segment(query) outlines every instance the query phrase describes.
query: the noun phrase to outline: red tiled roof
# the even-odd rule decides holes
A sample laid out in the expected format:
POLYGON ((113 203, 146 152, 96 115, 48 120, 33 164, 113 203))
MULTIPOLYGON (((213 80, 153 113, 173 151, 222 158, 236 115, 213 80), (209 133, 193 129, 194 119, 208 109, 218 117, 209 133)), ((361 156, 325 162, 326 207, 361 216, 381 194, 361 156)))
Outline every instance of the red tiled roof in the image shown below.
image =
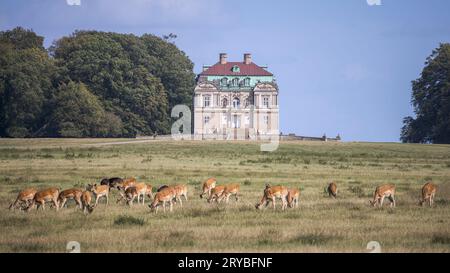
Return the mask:
POLYGON ((213 75, 225 75, 230 76, 228 75, 243 76, 273 76, 273 74, 267 71, 261 67, 253 63, 247 64, 240 62, 228 62, 224 64, 217 63, 201 73, 199 74, 204 76, 213 75), (232 72, 232 68, 236 65, 240 68, 240 72, 232 72))

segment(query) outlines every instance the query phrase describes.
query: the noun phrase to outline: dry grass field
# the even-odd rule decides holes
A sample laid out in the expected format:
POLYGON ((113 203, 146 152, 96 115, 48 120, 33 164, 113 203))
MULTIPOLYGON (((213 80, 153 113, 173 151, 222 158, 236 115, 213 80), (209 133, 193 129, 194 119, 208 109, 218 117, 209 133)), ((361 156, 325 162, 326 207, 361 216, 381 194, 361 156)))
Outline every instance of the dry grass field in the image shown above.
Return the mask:
POLYGON ((450 145, 421 145, 378 143, 350 143, 282 142, 278 150, 271 153, 260 152, 258 142, 236 142, 156 141, 117 145, 96 145, 103 142, 125 141, 118 139, 0 139, 0 252, 65 252, 67 241, 80 241, 82 252, 367 252, 366 246, 369 241, 379 241, 382 252, 450 252, 450 145), (115 203, 119 193, 113 190, 108 207, 103 200, 91 215, 86 216, 70 201, 68 207, 57 212, 53 209, 25 212, 7 210, 20 189, 31 186, 41 188, 56 186, 63 188, 83 187, 88 183, 99 182, 101 177, 137 177, 138 181, 148 182, 155 186, 164 184, 185 183, 189 189, 189 199, 181 208, 175 204, 173 213, 152 214, 147 206, 137 205, 130 207, 115 203), (278 184, 301 189, 299 208, 285 211, 268 209, 257 211, 254 206, 261 197, 265 183, 278 184), (241 199, 237 202, 230 198, 230 204, 210 204, 199 198, 201 182, 210 177, 216 177, 219 183, 241 183, 241 199), (375 186, 384 183, 394 183, 397 187, 397 206, 394 210, 387 206, 381 209, 369 207, 369 200, 372 196, 375 186), (431 181, 438 185, 435 207, 418 207, 420 190, 425 181, 431 181), (333 201, 324 192, 324 188, 332 179, 339 186, 339 197, 333 201))

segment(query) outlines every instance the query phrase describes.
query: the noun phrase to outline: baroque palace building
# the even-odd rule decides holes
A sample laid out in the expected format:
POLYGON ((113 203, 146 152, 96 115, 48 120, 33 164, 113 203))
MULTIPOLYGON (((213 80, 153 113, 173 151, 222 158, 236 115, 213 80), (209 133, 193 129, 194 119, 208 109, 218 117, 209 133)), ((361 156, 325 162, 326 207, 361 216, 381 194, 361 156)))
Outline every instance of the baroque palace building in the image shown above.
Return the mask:
POLYGON ((274 75, 267 71, 267 67, 259 66, 252 62, 251 54, 244 54, 243 62, 227 62, 227 54, 221 53, 219 57, 219 62, 211 66, 203 66, 203 70, 197 77, 197 84, 194 91, 194 139, 267 139, 279 135, 279 122, 278 89, 274 75))

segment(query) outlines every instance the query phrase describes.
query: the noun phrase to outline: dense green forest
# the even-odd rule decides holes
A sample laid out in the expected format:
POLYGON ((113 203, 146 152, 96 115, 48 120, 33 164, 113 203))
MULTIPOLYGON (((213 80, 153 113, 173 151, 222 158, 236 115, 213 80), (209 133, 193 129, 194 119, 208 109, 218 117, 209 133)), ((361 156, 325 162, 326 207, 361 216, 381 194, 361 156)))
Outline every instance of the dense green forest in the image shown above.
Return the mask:
POLYGON ((132 137, 138 135, 162 134, 170 132, 170 109, 177 104, 191 104, 195 80, 192 63, 186 55, 167 39, 148 34, 139 37, 135 35, 93 31, 76 31, 71 35, 55 41, 50 48, 46 49, 43 44, 44 38, 31 31, 19 27, 14 29, 0 32, 0 137, 132 137))

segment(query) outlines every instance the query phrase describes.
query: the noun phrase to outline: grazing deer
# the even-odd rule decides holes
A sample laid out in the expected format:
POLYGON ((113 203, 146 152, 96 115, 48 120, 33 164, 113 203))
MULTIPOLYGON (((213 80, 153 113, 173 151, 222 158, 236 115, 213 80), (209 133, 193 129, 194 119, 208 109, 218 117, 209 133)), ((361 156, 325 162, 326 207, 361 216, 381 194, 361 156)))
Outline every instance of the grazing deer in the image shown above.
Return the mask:
POLYGON ((92 200, 90 191, 86 191, 88 190, 82 192, 81 199, 82 209, 85 214, 87 213, 85 212, 92 213, 94 208, 91 204, 91 200, 92 200))
POLYGON ((114 177, 112 178, 103 178, 100 183, 102 185, 109 185, 110 188, 116 188, 119 183, 123 183, 123 179, 118 177, 114 177))
POLYGON ((157 212, 161 202, 165 213, 166 202, 168 202, 170 207, 170 211, 172 211, 173 207, 173 205, 172 200, 176 197, 176 193, 174 189, 171 187, 167 187, 156 193, 154 197, 153 201, 149 206, 151 210, 151 211, 155 211, 156 214, 157 212))
POLYGON ((298 204, 299 200, 300 190, 295 188, 293 188, 288 190, 287 201, 289 207, 291 208, 296 207, 294 208, 298 208, 298 204))
POLYGON ((145 202, 145 196, 147 193, 147 184, 140 182, 142 183, 137 183, 133 186, 136 188, 137 194, 137 201, 139 204, 140 200, 141 195, 142 197, 142 203, 144 206, 145 202))
POLYGON ((218 185, 211 189, 209 196, 207 199, 207 202, 210 203, 213 201, 219 202, 219 197, 221 196, 225 189, 225 185, 218 185))
POLYGON ((37 191, 35 188, 28 188, 19 192, 17 197, 15 200, 9 207, 10 211, 12 209, 16 209, 18 204, 19 205, 21 209, 25 208, 22 206, 28 207, 32 201, 37 191))
POLYGON ((261 200, 255 207, 258 209, 265 203, 265 207, 267 207, 270 201, 272 204, 274 211, 276 208, 276 206, 275 202, 277 198, 281 199, 282 203, 282 210, 285 210, 287 206, 287 200, 288 190, 286 187, 282 186, 273 186, 273 187, 268 184, 267 184, 265 189, 264 190, 264 194, 261 200))
POLYGON ((131 178, 124 179, 120 182, 116 183, 118 191, 119 190, 124 190, 124 191, 129 187, 134 186, 136 183, 136 179, 133 177, 131 178))
POLYGON ((200 194, 200 198, 204 198, 202 197, 206 194, 208 194, 209 197, 211 193, 211 191, 216 185, 216 179, 214 178, 208 178, 203 184, 202 189, 202 193, 200 194))
POLYGON ((180 206, 182 206, 182 201, 181 197, 182 195, 185 199, 186 202, 187 200, 187 186, 183 184, 178 184, 180 185, 174 185, 173 188, 175 192, 175 200, 180 202, 180 206))
MULTIPOLYGON (((117 201, 118 204, 121 200, 126 200, 127 205, 132 206, 133 202, 136 197, 139 197, 139 192, 137 188, 133 186, 132 187, 128 187, 124 192, 125 193, 119 192, 119 193, 121 196, 117 201)), ((139 199, 138 202, 139 204, 139 199)))
POLYGON ((328 185, 327 190, 327 192, 330 198, 331 197, 336 198, 337 196, 337 187, 336 183, 332 182, 328 185))
POLYGON ((38 210, 41 205, 43 210, 45 210, 45 203, 48 202, 52 202, 58 212, 59 207, 58 200, 59 193, 59 189, 57 188, 50 188, 43 190, 37 192, 32 200, 32 201, 26 209, 26 211, 33 209, 37 202, 37 208, 38 210))
POLYGON ((58 199, 59 205, 60 203, 60 208, 63 208, 68 199, 73 199, 79 207, 81 209, 82 209, 82 205, 81 198, 83 191, 83 190, 76 188, 72 188, 60 192, 58 199))
POLYGON ((235 183, 232 184, 229 184, 225 185, 225 187, 219 198, 218 202, 219 202, 225 198, 225 202, 228 203, 229 201, 229 196, 234 195, 237 202, 238 200, 238 194, 240 189, 240 185, 235 183))
POLYGON ((380 206, 378 207, 382 207, 385 198, 388 198, 391 202, 390 206, 393 207, 397 206, 396 205, 395 198, 395 185, 391 184, 385 184, 387 185, 382 185, 377 187, 374 193, 373 201, 370 201, 370 204, 375 207, 378 205, 380 206))
POLYGON ((437 186, 435 184, 428 182, 422 188, 422 198, 419 202, 419 205, 423 206, 423 204, 428 200, 429 205, 431 208, 434 202, 434 198, 437 190, 437 186))
POLYGON ((103 185, 97 186, 97 184, 92 185, 88 183, 87 190, 93 193, 95 198, 95 202, 94 206, 95 208, 98 204, 98 200, 102 197, 104 196, 106 199, 106 203, 108 206, 109 200, 109 186, 107 185, 103 185))

